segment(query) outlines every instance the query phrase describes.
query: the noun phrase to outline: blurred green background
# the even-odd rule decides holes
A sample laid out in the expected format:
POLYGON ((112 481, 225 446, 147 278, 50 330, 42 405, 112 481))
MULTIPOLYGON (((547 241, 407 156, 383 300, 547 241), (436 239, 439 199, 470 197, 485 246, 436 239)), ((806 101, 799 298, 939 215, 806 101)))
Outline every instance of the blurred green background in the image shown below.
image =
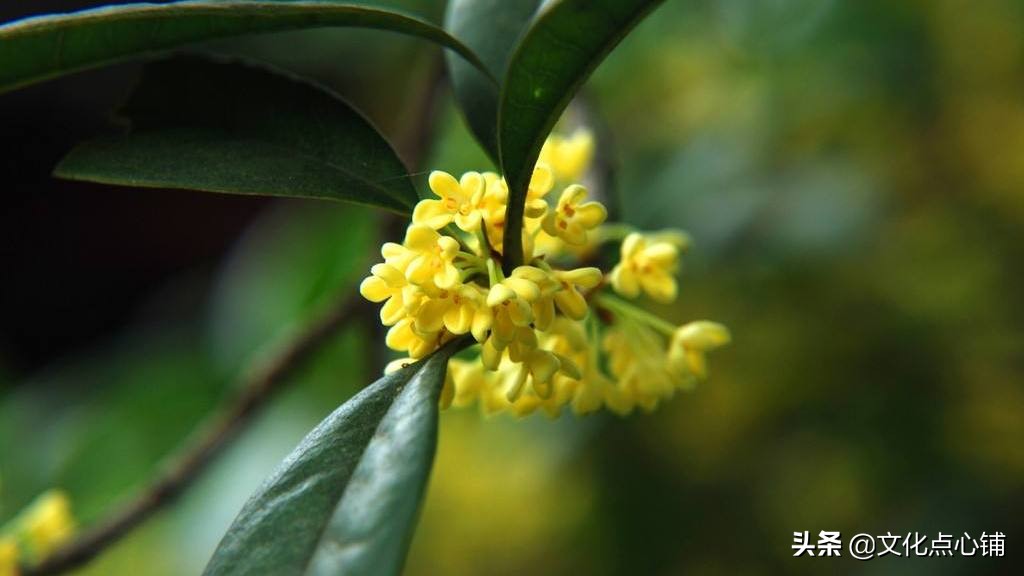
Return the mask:
MULTIPOLYGON (((615 182, 603 190, 624 220, 645 228, 683 227, 696 241, 685 261, 679 305, 660 311, 675 322, 708 317, 731 326, 735 342, 712 358, 712 380, 649 415, 487 419, 470 410, 443 413, 438 457, 407 574, 1010 574, 1019 550, 1024 498, 1024 4, 1018 1, 677 0, 662 7, 613 53, 583 90, 615 182), (794 530, 882 533, 1007 533, 1007 558, 850 559, 792 558, 794 530)), ((376 214, 345 206, 111 188, 51 181, 48 169, 75 139, 94 133, 139 70, 135 64, 55 82, 1 98, 6 187, 13 203, 0 223, 5 272, 0 350, 0 521, 51 485, 67 489, 84 524, 139 485, 221 398, 245 361, 362 277, 382 238, 398 237, 376 214)), ((80 573, 97 576, 197 574, 243 501, 309 428, 374 377, 379 330, 361 321, 336 338, 209 473, 178 503, 80 573)), ((262 59, 317 77, 365 110, 408 158, 414 158, 421 111, 434 113, 437 140, 414 170, 487 168, 444 89, 431 101, 439 53, 423 43, 379 32, 325 30, 222 42, 205 49, 262 59)), ((5 18, 96 2, 52 2, 5 8, 5 18)), ((440 21, 441 2, 390 2, 440 21)))

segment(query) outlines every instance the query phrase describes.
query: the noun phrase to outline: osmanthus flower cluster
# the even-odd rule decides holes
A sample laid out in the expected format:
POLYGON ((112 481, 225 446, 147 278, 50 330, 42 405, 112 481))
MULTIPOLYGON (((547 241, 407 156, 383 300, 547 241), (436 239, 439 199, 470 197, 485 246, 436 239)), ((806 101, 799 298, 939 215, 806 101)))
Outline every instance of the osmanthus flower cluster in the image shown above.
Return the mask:
POLYGON ((33 565, 45 559, 74 535, 75 529, 75 522, 71 512, 70 500, 64 492, 57 490, 50 490, 37 498, 24 510, 0 531, 0 576, 17 576, 19 572, 19 565, 33 565))
POLYGON ((360 288, 363 297, 383 304, 379 316, 388 330, 386 345, 408 356, 389 365, 389 371, 427 355, 454 338, 469 334, 475 341, 472 351, 450 360, 441 406, 479 404, 487 414, 505 410, 522 416, 539 409, 555 417, 568 404, 578 414, 605 408, 624 415, 639 407, 651 411, 664 399, 706 377, 705 353, 729 342, 729 332, 720 324, 701 320, 677 326, 629 302, 642 296, 664 304, 676 300, 678 257, 690 244, 682 232, 642 233, 604 224, 608 213, 602 204, 589 198, 587 189, 576 182, 587 169, 594 144, 589 133, 581 130, 569 137, 551 136, 544 146, 530 183, 526 200, 523 239, 525 264, 504 275, 501 267, 508 189, 503 178, 492 172, 468 172, 457 178, 440 170, 430 174, 428 183, 436 198, 419 201, 402 243, 385 243, 381 250, 384 261, 373 266, 360 288), (599 245, 621 240, 621 257, 609 273, 583 263, 598 260, 599 245))

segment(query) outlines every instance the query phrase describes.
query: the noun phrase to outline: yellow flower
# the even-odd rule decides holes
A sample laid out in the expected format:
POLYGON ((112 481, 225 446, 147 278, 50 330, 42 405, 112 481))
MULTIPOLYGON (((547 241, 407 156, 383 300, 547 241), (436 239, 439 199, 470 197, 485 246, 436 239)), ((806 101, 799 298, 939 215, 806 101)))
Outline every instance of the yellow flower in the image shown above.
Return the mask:
POLYGON ((386 345, 393 350, 407 353, 412 359, 419 359, 424 357, 435 350, 446 341, 451 335, 445 332, 429 335, 420 335, 414 328, 415 317, 405 317, 389 329, 385 341, 386 345))
POLYGON ((455 390, 452 406, 459 407, 465 407, 473 404, 479 399, 486 385, 486 378, 488 373, 480 362, 463 360, 456 357, 449 361, 448 372, 452 379, 455 390))
POLYGON ((554 294, 554 301, 557 305, 559 310, 568 317, 574 320, 583 320, 587 315, 589 307, 584 297, 577 288, 589 290, 597 286, 601 281, 603 276, 599 268, 588 267, 565 271, 556 271, 552 274, 562 289, 554 294))
POLYGON ((604 340, 604 348, 609 356, 608 364, 611 374, 618 381, 615 386, 606 390, 605 404, 611 409, 621 414, 628 414, 636 404, 649 411, 654 409, 660 400, 670 397, 675 389, 674 381, 667 369, 663 354, 664 344, 660 337, 647 327, 626 321, 607 331, 604 340))
POLYGON ((506 395, 510 402, 514 402, 522 393, 528 378, 532 380, 532 389, 539 397, 546 397, 550 395, 550 380, 561 367, 559 359, 550 351, 535 349, 525 353, 520 362, 516 363, 517 367, 507 386, 506 395))
POLYGON ((408 228, 403 246, 413 254, 404 273, 409 282, 418 285, 428 285, 432 282, 439 289, 451 289, 461 281, 460 272, 453 262, 459 251, 459 244, 453 237, 440 235, 436 230, 424 225, 413 224, 408 228))
POLYGON ((573 412, 579 415, 584 415, 597 411, 605 404, 608 390, 614 388, 614 383, 601 371, 596 362, 596 355, 588 355, 589 363, 585 364, 579 384, 571 401, 571 405, 573 412))
POLYGON ((441 200, 423 199, 416 205, 412 219, 413 223, 424 225, 434 229, 440 229, 454 221, 459 228, 468 232, 476 231, 482 217, 476 206, 481 200, 485 190, 485 178, 478 172, 467 172, 458 180, 448 173, 441 171, 433 171, 428 178, 429 187, 441 200))
POLYGON ((482 307, 483 301, 482 288, 475 285, 462 285, 450 290, 430 290, 416 312, 414 323, 414 327, 417 332, 424 335, 437 333, 443 328, 454 334, 465 334, 472 328, 477 311, 482 307))
POLYGON ((630 233, 623 242, 621 249, 621 260, 611 272, 610 280, 615 291, 624 296, 631 298, 639 296, 641 290, 654 300, 665 303, 673 301, 677 293, 677 285, 674 276, 677 270, 679 247, 673 238, 662 236, 647 236, 637 233, 630 233))
POLYGON ((492 249, 501 252, 505 225, 505 215, 508 197, 508 190, 505 181, 493 172, 484 172, 483 176, 485 183, 484 193, 478 204, 478 209, 483 219, 486 233, 492 249))
MULTIPOLYGON (((478 210, 482 216, 491 249, 501 254, 503 249, 508 192, 507 185, 504 180, 493 173, 484 173, 485 191, 478 205, 478 210)), ((532 258, 533 246, 533 230, 537 228, 535 220, 544 216, 548 209, 548 204, 544 198, 554 186, 550 171, 545 166, 538 166, 534 171, 527 194, 524 215, 526 219, 522 232, 524 253, 527 261, 532 258)))
POLYGON ((723 325, 709 321, 694 321, 679 327, 673 334, 669 348, 667 358, 669 370, 675 375, 685 378, 691 376, 701 380, 707 378, 707 370, 705 354, 729 343, 731 339, 728 329, 723 325))
POLYGON ((548 137, 541 150, 538 162, 549 166, 557 179, 564 182, 569 181, 578 181, 589 167, 593 153, 594 143, 592 134, 587 129, 577 129, 571 136, 567 137, 554 134, 548 137))
POLYGON ((577 370, 578 374, 576 378, 563 374, 556 374, 554 381, 554 397, 540 405, 548 415, 555 415, 556 403, 558 408, 571 403, 573 411, 577 414, 586 414, 600 409, 603 404, 606 386, 610 385, 610 380, 603 374, 598 366, 598 354, 596 349, 592 349, 582 322, 573 320, 566 316, 559 316, 545 335, 541 343, 542 347, 555 353, 564 362, 567 358, 577 370))
POLYGON ((18 529, 33 560, 37 562, 47 557, 57 548, 66 542, 74 535, 75 523, 71 513, 70 500, 64 492, 57 490, 50 490, 37 498, 25 512, 19 524, 18 529))
POLYGON ((405 275, 395 267, 385 263, 375 264, 371 269, 371 275, 362 281, 359 288, 362 296, 372 302, 385 302, 380 311, 381 323, 386 326, 393 325, 406 316, 409 311, 417 305, 419 295, 407 281, 405 275))
POLYGON ((600 202, 583 202, 587 195, 586 189, 582 186, 574 184, 564 190, 557 204, 556 209, 548 213, 543 220, 543 228, 546 233, 560 238, 569 244, 578 246, 585 245, 587 241, 587 232, 596 228, 607 219, 607 210, 600 202))
POLYGON ((544 199, 554 186, 554 177, 551 171, 546 165, 538 164, 534 169, 528 189, 524 213, 527 218, 538 218, 544 216, 548 209, 547 201, 544 199))
POLYGON ((516 328, 528 326, 535 320, 533 304, 542 297, 542 291, 538 282, 547 277, 547 273, 537 268, 529 266, 520 266, 515 269, 509 277, 491 286, 486 297, 486 304, 491 310, 493 320, 489 340, 496 351, 504 350, 514 339, 516 328))
POLYGON ((18 576, 19 572, 18 566, 19 562, 19 554, 17 545, 12 537, 0 537, 0 576, 18 576))
POLYGON ((546 233, 543 229, 542 220, 527 220, 525 223, 526 236, 532 238, 531 255, 535 257, 543 257, 547 258, 559 256, 567 249, 564 240, 546 233))
MULTIPOLYGON (((489 382, 504 396, 507 403, 505 407, 520 415, 527 413, 547 401, 551 401, 554 394, 554 382, 556 375, 560 374, 572 379, 579 379, 581 375, 575 363, 569 358, 535 346, 524 346, 520 354, 514 354, 512 345, 502 354, 496 373, 497 377, 489 382), (528 399, 524 401, 525 397, 536 397, 537 402, 528 399)), ((495 408, 501 403, 492 398, 488 400, 491 408, 495 408)), ((569 399, 564 394, 562 400, 569 399)))

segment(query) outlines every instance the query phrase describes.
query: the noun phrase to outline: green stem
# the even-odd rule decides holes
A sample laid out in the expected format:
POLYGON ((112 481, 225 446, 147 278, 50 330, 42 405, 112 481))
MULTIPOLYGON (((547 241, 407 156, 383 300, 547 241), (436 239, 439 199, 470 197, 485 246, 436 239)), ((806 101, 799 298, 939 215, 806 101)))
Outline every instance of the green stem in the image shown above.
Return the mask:
POLYGON ((484 259, 474 254, 468 252, 460 251, 454 258, 467 262, 470 266, 480 267, 482 269, 484 265, 484 259))
POLYGON ((479 241, 484 257, 489 259, 491 256, 491 248, 488 236, 486 230, 486 224, 481 220, 477 233, 479 241))
POLYGON ((597 244, 613 241, 621 241, 629 234, 637 230, 632 225, 621 224, 609 224, 601 226, 598 230, 597 244))
POLYGON ((449 224, 443 230, 445 234, 452 237, 459 243, 461 250, 467 253, 473 253, 473 251, 464 240, 455 225, 449 224))
POLYGON ((490 285, 493 286, 501 282, 504 278, 501 270, 497 267, 496 262, 492 259, 487 259, 486 264, 490 285))
POLYGON ((677 328, 676 326, 660 317, 647 311, 632 305, 625 301, 608 294, 599 294, 595 299, 596 303, 608 309, 625 317, 634 319, 645 324, 669 337, 673 335, 677 328))
POLYGON ((475 266, 461 270, 461 278, 462 282, 466 282, 469 279, 479 274, 482 274, 486 272, 485 268, 482 266, 475 266))

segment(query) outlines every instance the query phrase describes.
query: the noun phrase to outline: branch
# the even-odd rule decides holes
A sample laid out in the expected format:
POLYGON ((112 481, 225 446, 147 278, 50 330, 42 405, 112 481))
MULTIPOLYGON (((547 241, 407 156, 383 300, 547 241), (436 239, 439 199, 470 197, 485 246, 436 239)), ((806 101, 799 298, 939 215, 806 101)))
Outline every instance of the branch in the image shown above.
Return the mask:
POLYGON ((192 442, 137 495, 120 506, 104 519, 38 565, 21 569, 24 576, 45 576, 58 574, 78 567, 88 562, 158 511, 172 502, 199 476, 225 447, 254 417, 318 348, 357 312, 359 298, 346 297, 341 299, 297 333, 255 360, 244 373, 236 395, 196 433, 192 442))

